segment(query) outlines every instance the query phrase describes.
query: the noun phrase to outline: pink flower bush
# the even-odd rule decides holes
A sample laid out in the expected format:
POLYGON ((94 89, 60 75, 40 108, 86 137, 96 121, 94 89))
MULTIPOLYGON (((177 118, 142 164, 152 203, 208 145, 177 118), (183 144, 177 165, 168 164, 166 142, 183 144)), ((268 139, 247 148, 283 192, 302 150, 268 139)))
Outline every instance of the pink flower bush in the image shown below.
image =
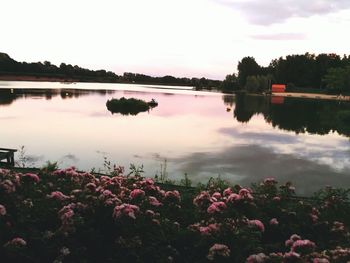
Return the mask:
POLYGON ((209 214, 220 213, 224 211, 227 207, 225 203, 221 201, 219 202, 215 202, 213 203, 208 207, 207 211, 209 214))
POLYGON ((210 194, 206 191, 202 191, 199 195, 194 198, 193 203, 196 206, 202 209, 207 209, 207 206, 211 203, 210 198, 211 198, 210 194))
POLYGON ((5 206, 4 206, 0 204, 0 216, 5 216, 6 214, 6 210, 5 206))
POLYGON ((145 196, 145 192, 143 190, 139 189, 135 189, 131 191, 130 196, 131 199, 141 198, 145 196))
POLYGON ((220 228, 218 224, 215 223, 214 225, 213 223, 206 226, 200 226, 199 228, 199 232, 203 235, 212 235, 216 233, 218 233, 220 228))
POLYGON ((271 225, 278 225, 279 223, 277 219, 276 218, 272 218, 269 223, 271 225))
POLYGON ((54 191, 47 197, 61 201, 63 201, 69 199, 69 196, 64 195, 62 192, 58 191, 54 191))
MULTIPOLYGON (((52 172, 40 172, 40 178, 34 173, 23 174, 8 170, 0 169, 0 226, 1 232, 0 245, 6 253, 14 249, 8 240, 15 234, 26 238, 26 243, 38 245, 45 256, 33 253, 32 245, 20 250, 34 262, 44 262, 48 258, 68 256, 70 262, 89 261, 85 254, 78 251, 97 250, 104 245, 94 247, 92 240, 96 237, 96 242, 116 240, 118 246, 112 251, 104 249, 96 253, 102 260, 119 261, 125 257, 125 252, 136 257, 147 254, 150 258, 149 262, 204 262, 208 260, 219 262, 263 262, 295 262, 320 263, 329 262, 342 263, 350 260, 350 238, 348 216, 349 208, 346 196, 339 196, 336 191, 325 196, 321 202, 305 198, 301 200, 292 195, 293 188, 290 183, 280 187, 276 186, 277 182, 272 178, 265 179, 262 183, 254 184, 251 189, 239 186, 227 187, 212 181, 205 190, 195 195, 190 188, 182 192, 182 188, 174 187, 172 191, 164 191, 161 184, 155 184, 153 179, 133 175, 123 176, 123 170, 117 168, 109 175, 98 175, 80 172, 73 167, 52 172), (299 234, 314 240, 303 239, 294 233, 286 242, 284 236, 294 229, 299 234), (71 252, 63 246, 70 244, 77 246, 71 252)), ((18 247, 24 247, 22 241, 12 241, 18 247)))
POLYGON ((257 228, 260 232, 264 232, 265 230, 264 224, 259 220, 249 220, 248 223, 249 226, 255 228, 257 228))
POLYGON ((247 189, 243 188, 239 191, 239 197, 240 195, 241 199, 248 200, 250 201, 253 200, 253 196, 251 195, 251 191, 247 189))
POLYGON ((172 191, 168 191, 165 193, 165 197, 164 199, 170 202, 174 202, 177 203, 181 201, 180 193, 176 190, 172 191))
POLYGON ((31 173, 27 173, 21 176, 25 178, 30 178, 32 180, 36 183, 38 183, 40 180, 39 176, 37 174, 31 173))
POLYGON ((229 195, 227 199, 227 203, 231 203, 233 204, 237 202, 237 201, 241 199, 241 196, 239 194, 233 193, 229 195))
POLYGON ((315 243, 309 240, 296 240, 293 244, 291 248, 291 251, 300 253, 301 252, 307 250, 308 252, 314 250, 316 247, 315 243))
POLYGON ((23 247, 25 247, 27 244, 27 242, 23 239, 19 237, 15 237, 17 238, 14 238, 5 244, 5 246, 23 247))
POLYGON ((134 219, 136 219, 136 215, 140 210, 138 206, 124 203, 124 204, 116 206, 114 209, 113 216, 115 218, 128 217, 134 219))
POLYGON ((261 253, 257 254, 251 255, 247 258, 246 263, 261 263, 268 262, 266 261, 270 258, 263 253, 261 253))
POLYGON ((231 188, 229 187, 230 188, 226 188, 223 192, 223 196, 226 197, 230 196, 233 192, 231 188))
POLYGON ((158 201, 159 200, 155 197, 151 196, 147 199, 149 199, 149 204, 153 206, 156 206, 157 207, 162 205, 162 203, 158 201))
POLYGON ((221 244, 214 244, 211 248, 210 246, 209 252, 207 256, 207 258, 211 261, 212 261, 218 257, 225 257, 225 258, 229 257, 231 252, 227 245, 221 244))

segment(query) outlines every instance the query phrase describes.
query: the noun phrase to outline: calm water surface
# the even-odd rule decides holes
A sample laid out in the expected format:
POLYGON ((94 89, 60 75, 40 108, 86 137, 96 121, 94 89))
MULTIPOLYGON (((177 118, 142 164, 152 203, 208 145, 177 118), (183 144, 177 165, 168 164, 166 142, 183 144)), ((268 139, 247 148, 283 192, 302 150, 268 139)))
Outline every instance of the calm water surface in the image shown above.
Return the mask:
POLYGON ((219 93, 197 92, 190 90, 171 90, 166 87, 135 85, 78 83, 69 85, 57 83, 11 82, 0 81, 0 147, 18 148, 24 144, 29 165, 40 166, 48 160, 59 162, 60 168, 74 165, 83 170, 104 170, 104 156, 113 163, 129 167, 130 163, 143 165, 147 176, 160 174, 165 165, 169 179, 180 180, 186 172, 193 182, 206 182, 209 178, 218 176, 231 182, 246 185, 266 177, 276 177, 280 182, 293 181, 300 194, 308 194, 326 185, 350 187, 350 105, 346 103, 310 100, 304 100, 255 97, 240 97, 224 96, 219 93), (147 100, 156 99, 160 105, 150 111, 133 116, 129 115, 113 114, 105 106, 107 99, 123 97, 122 96, 147 100))

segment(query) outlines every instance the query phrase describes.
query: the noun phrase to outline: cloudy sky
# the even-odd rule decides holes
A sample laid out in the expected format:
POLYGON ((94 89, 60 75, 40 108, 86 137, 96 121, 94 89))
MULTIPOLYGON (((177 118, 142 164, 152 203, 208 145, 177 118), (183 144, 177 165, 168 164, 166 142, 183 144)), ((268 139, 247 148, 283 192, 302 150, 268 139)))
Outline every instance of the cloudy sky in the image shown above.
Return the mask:
POLYGON ((259 64, 268 65, 271 59, 290 54, 303 53, 327 53, 350 54, 350 37, 348 33, 350 26, 350 0, 167 0, 0 0, 1 13, 0 20, 0 52, 7 53, 16 60, 32 62, 48 60, 55 64, 64 62, 94 69, 105 69, 121 74, 125 72, 137 72, 157 76, 164 75, 205 77, 223 79, 225 75, 236 71, 237 62, 245 56, 254 56, 259 64))

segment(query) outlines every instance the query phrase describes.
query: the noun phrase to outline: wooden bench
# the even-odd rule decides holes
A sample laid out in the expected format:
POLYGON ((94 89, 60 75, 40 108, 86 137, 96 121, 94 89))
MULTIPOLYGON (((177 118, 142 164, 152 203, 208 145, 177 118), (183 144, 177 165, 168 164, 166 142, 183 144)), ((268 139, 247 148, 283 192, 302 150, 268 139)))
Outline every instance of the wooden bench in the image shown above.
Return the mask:
POLYGON ((18 151, 15 149, 4 148, 0 148, 0 164, 4 164, 8 166, 12 166, 12 168, 15 164, 14 159, 14 153, 18 151), (2 162, 2 160, 6 160, 6 162, 2 162))

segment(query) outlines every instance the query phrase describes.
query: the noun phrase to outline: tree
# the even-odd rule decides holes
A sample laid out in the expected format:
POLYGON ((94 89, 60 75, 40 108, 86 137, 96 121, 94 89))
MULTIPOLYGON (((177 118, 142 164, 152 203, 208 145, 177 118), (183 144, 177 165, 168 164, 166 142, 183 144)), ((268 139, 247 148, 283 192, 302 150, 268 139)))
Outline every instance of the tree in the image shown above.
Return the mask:
POLYGON ((350 92, 350 66, 345 66, 347 67, 337 68, 333 68, 329 69, 327 74, 326 75, 323 79, 329 92, 332 93, 350 92))
POLYGON ((247 80, 248 76, 253 76, 260 75, 261 71, 261 68, 257 63, 254 58, 255 57, 244 57, 238 64, 238 79, 240 87, 245 87, 247 80))
POLYGON ((226 76, 224 81, 221 84, 220 89, 225 93, 231 93, 238 90, 239 88, 238 80, 237 76, 233 73, 233 74, 230 75, 230 74, 226 76))

